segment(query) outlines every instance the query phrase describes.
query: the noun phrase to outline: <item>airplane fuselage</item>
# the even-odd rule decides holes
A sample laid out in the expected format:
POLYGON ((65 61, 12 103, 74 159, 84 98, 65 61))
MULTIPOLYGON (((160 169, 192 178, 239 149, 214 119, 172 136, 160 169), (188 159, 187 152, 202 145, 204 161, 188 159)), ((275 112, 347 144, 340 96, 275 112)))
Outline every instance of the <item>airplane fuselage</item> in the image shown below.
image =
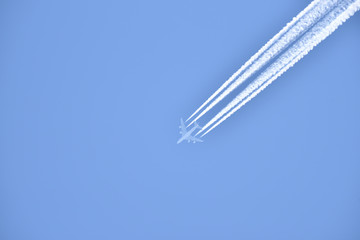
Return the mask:
POLYGON ((178 144, 185 140, 189 138, 193 132, 198 128, 196 126, 194 127, 186 133, 178 140, 177 144, 178 144))

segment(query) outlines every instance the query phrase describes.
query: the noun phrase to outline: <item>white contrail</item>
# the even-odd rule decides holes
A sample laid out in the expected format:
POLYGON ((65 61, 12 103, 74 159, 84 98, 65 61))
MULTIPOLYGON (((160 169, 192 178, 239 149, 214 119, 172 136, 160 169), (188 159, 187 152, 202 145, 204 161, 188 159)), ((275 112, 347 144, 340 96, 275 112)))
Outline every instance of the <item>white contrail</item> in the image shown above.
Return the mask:
POLYGON ((217 98, 191 122, 187 125, 189 126, 201 117, 237 87, 245 81, 265 65, 272 59, 277 56, 293 42, 310 28, 322 17, 340 2, 340 0, 316 0, 311 3, 302 11, 277 34, 269 41, 254 55, 236 72, 214 93, 185 121, 189 120, 194 116, 218 95, 217 98), (229 87, 223 92, 221 92, 227 87, 229 87))
POLYGON ((211 125, 216 122, 213 126, 205 132, 202 136, 205 135, 229 117, 243 106, 274 81, 276 79, 291 67, 322 41, 338 28, 339 26, 360 9, 360 0, 344 0, 313 27, 291 47, 284 53, 243 91, 231 102, 201 129, 196 135, 197 135, 206 130, 211 125))

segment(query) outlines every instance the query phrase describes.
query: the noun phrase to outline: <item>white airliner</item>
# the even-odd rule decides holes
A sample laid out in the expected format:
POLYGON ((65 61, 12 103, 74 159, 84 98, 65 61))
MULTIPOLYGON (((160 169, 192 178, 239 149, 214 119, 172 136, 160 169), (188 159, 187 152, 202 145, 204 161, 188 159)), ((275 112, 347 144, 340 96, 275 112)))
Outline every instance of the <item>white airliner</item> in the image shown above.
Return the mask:
POLYGON ((180 122, 181 123, 179 127, 180 129, 181 138, 177 141, 177 144, 181 143, 182 141, 187 140, 188 142, 192 141, 194 143, 198 142, 202 142, 204 141, 191 135, 196 129, 201 129, 201 127, 195 121, 194 124, 195 126, 191 129, 189 131, 187 130, 185 125, 183 119, 181 119, 180 122))

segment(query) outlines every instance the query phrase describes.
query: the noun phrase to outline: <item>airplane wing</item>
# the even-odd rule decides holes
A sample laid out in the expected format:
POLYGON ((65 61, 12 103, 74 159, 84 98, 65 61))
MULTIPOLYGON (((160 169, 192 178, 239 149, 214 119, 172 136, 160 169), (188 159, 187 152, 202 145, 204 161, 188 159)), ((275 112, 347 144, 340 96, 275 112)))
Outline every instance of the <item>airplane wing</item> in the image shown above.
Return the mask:
POLYGON ((193 141, 194 143, 197 142, 202 142, 204 141, 198 138, 193 136, 188 136, 190 137, 186 140, 193 141))
POLYGON ((180 130, 180 134, 183 135, 186 133, 187 133, 186 127, 182 118, 181 117, 180 123, 180 127, 179 125, 180 130))

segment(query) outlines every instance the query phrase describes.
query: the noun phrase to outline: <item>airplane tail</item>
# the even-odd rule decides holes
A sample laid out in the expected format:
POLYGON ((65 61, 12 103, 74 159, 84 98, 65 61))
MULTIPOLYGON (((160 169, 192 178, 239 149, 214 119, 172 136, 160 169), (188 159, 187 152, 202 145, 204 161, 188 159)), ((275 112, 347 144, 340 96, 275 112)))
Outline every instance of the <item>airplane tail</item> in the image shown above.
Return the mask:
POLYGON ((197 128, 202 129, 202 127, 195 121, 194 123, 197 128))

